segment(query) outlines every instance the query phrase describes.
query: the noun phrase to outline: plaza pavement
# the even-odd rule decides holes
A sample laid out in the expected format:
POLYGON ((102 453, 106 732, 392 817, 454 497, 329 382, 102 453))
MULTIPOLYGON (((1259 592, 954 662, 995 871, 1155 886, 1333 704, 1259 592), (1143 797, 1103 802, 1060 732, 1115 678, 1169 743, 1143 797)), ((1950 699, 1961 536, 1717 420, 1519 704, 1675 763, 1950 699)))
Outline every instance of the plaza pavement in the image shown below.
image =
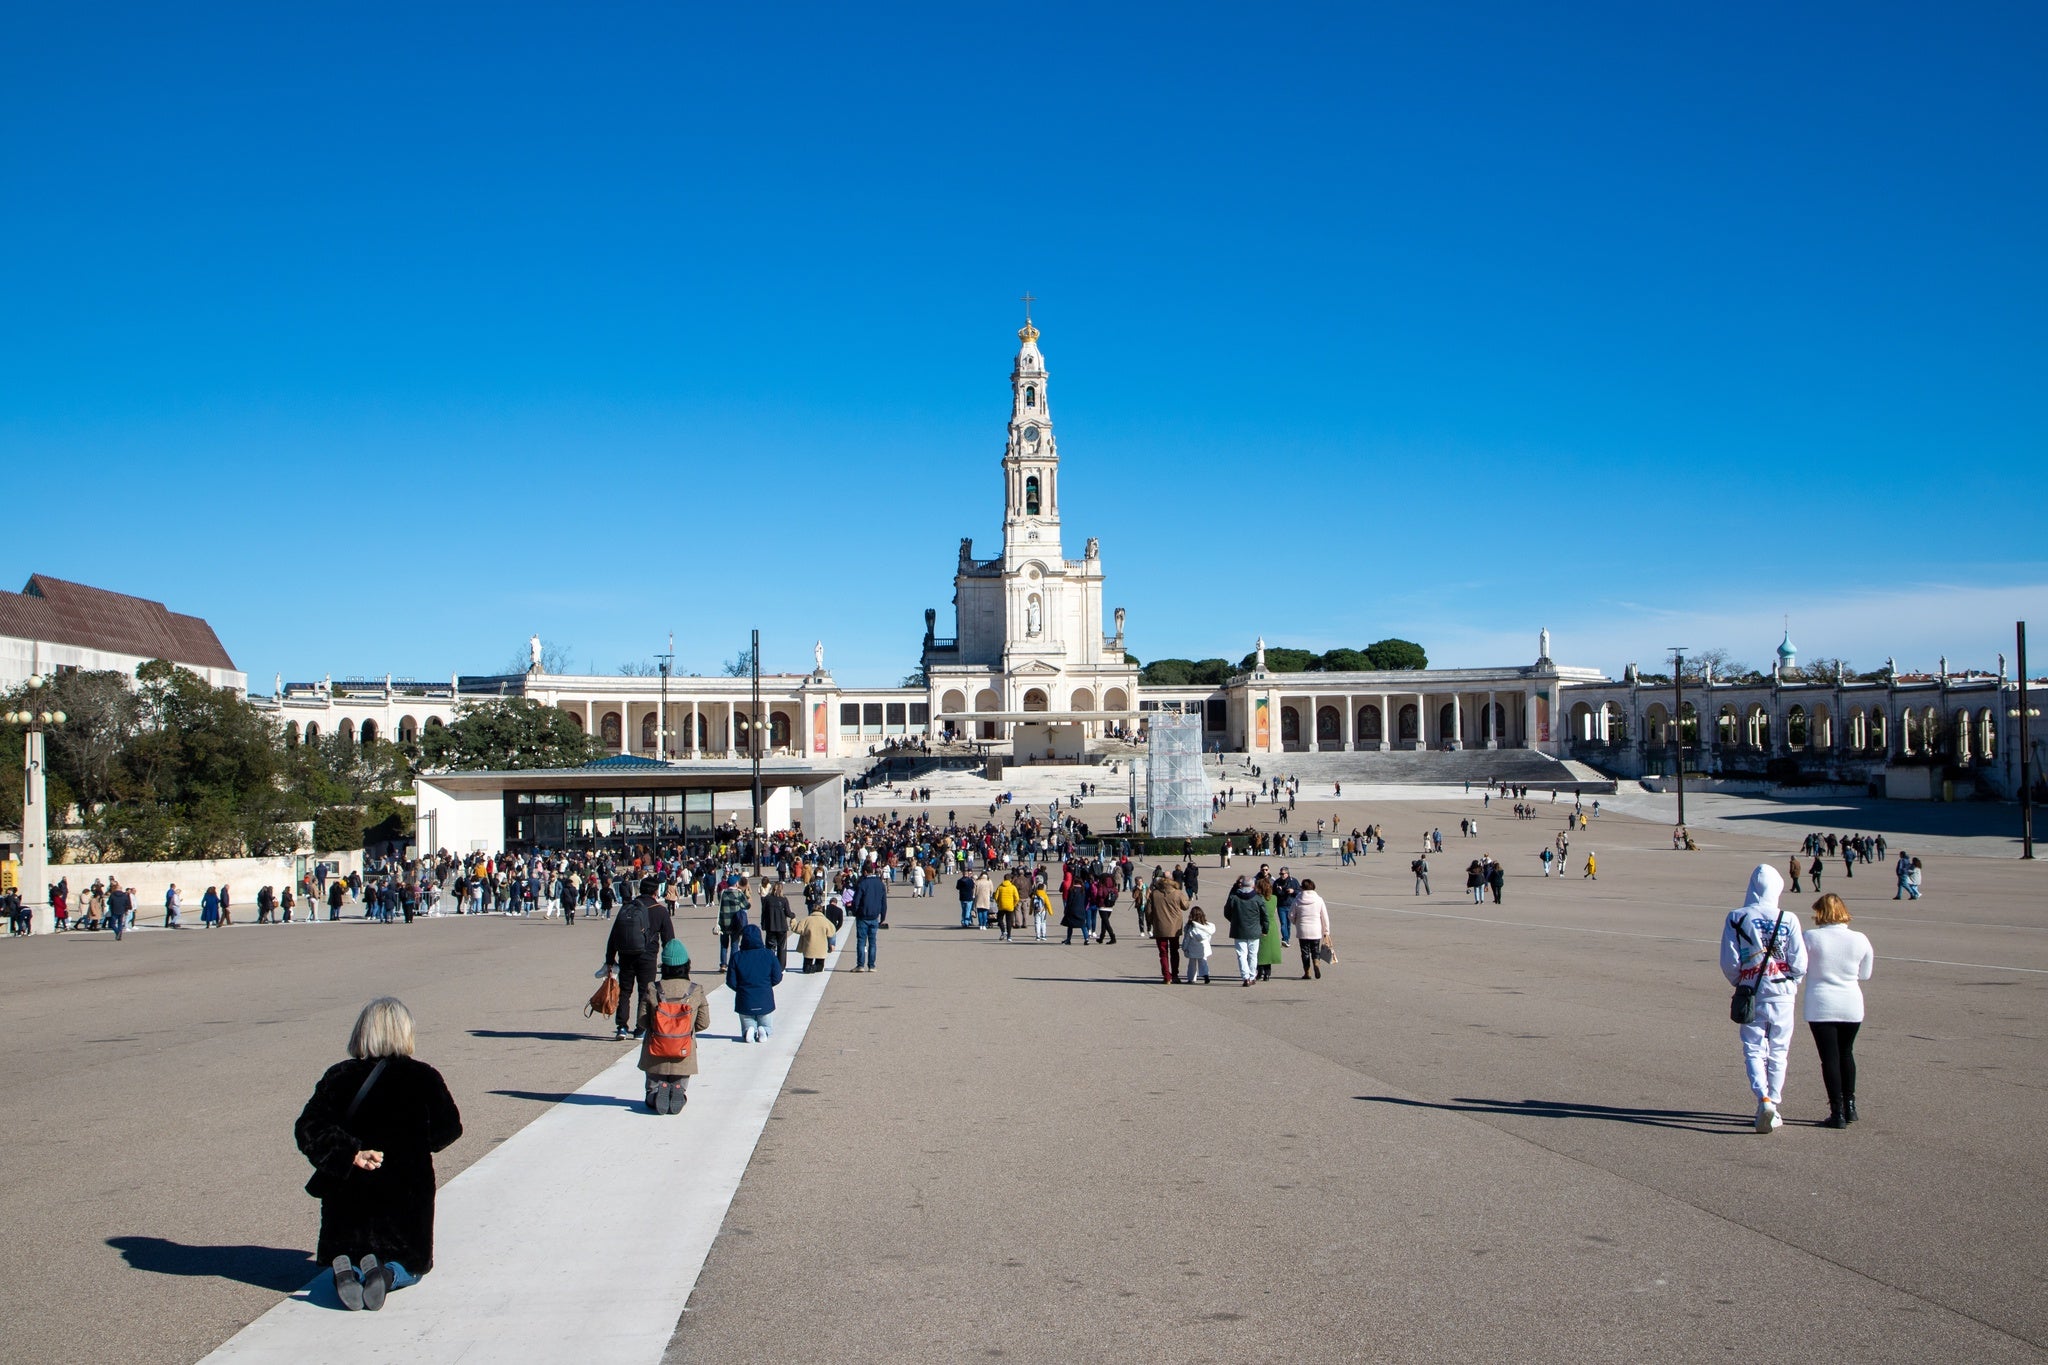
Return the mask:
MULTIPOLYGON (((1760 855, 1782 865, 1784 838, 1717 833, 1699 854, 1672 853, 1666 827, 1609 814, 1573 840, 1573 876, 1544 881, 1533 857, 1559 823, 1484 812, 1481 840, 1454 834, 1479 799, 1425 793, 1420 801, 1318 804, 1346 825, 1384 819, 1390 847, 1355 870, 1310 862, 1335 910, 1340 961, 1321 982, 1223 983, 1190 987, 1152 984, 1154 955, 1123 909, 1117 946, 1008 945, 959 929, 952 899, 895 897, 880 973, 832 977, 665 1354, 671 1359, 1591 1360, 1690 1360, 1800 1351, 1857 1359, 2040 1359, 2045 1349, 2041 1040, 2048 957, 2040 868, 1988 856, 1935 860, 1923 902, 1894 904, 1880 866, 1840 885, 1880 955, 1861 1054, 1864 1122, 1844 1133, 1809 1126, 1826 1111, 1809 1041, 1795 1039, 1784 1131, 1756 1137, 1714 951, 1720 920, 1760 855), (1464 860, 1483 850, 1509 865, 1506 904, 1475 906, 1461 893, 1464 860), (1431 899, 1410 895, 1411 836, 1432 823, 1447 830, 1431 899), (1600 881, 1576 877, 1586 848, 1600 852, 1600 881)), ((421 1013, 423 1055, 446 1070, 470 1129, 440 1166, 458 1173, 619 1056, 579 1015, 603 928, 482 919, 412 926, 315 925, 9 945, 0 955, 2 1234, 44 1271, 0 1278, 10 1360, 196 1360, 308 1279, 315 1219, 289 1125, 363 998, 390 989, 421 1013)), ((685 1176, 617 1216, 618 1244, 561 1248, 672 1294, 682 1271, 634 1259, 635 1227, 694 1216, 685 1176)), ((403 1312, 435 1313, 429 1283, 394 1297, 379 1328, 404 1341, 403 1312)), ((1209 858, 1200 901, 1217 911, 1227 886, 1209 858)), ((700 960, 710 943, 700 911, 684 927, 700 960)), ((598 1120, 640 1120, 622 1107, 585 1107, 598 1120)))

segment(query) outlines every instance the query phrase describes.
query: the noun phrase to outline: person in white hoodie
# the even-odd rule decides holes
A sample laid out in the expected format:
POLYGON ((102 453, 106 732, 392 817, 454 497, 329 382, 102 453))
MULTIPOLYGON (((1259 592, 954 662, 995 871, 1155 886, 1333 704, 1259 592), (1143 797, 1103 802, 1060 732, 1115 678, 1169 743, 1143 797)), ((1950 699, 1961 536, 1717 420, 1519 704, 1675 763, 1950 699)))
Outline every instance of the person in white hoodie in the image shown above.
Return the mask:
POLYGON ((1871 979, 1875 955, 1868 936, 1849 928, 1850 914, 1841 897, 1829 892, 1814 903, 1815 926, 1805 937, 1810 966, 1803 1013, 1818 1049, 1831 1112, 1821 1126, 1838 1130, 1857 1120, 1854 1042, 1864 1016, 1864 1001, 1859 982, 1871 979))
POLYGON ((1313 880, 1305 880, 1293 908, 1293 930, 1300 949, 1304 980, 1321 977, 1318 953, 1323 944, 1330 941, 1330 917, 1326 903, 1317 891, 1313 880))
POLYGON ((1781 874, 1768 864, 1757 866, 1750 877, 1745 904, 1725 917, 1720 952, 1722 972, 1731 986, 1753 985, 1756 992, 1754 1020, 1739 1027, 1750 1087, 1756 1099, 1755 1130, 1762 1135, 1778 1128, 1798 983, 1807 970, 1807 954, 1797 917, 1777 904, 1785 883, 1781 874))
POLYGON ((1205 985, 1210 981, 1209 962, 1216 927, 1209 922, 1199 906, 1191 908, 1188 922, 1183 932, 1182 953, 1186 969, 1185 984, 1193 984, 1199 978, 1205 985))

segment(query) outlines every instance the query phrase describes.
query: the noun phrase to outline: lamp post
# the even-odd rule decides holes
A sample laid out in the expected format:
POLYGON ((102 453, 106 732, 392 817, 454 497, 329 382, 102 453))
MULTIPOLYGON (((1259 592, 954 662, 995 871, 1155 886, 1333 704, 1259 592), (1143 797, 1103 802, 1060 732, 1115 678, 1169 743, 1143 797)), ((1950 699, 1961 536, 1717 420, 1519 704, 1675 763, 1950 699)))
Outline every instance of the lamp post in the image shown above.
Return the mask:
POLYGON ((751 699, 749 737, 752 777, 751 786, 755 881, 758 890, 762 874, 762 845, 765 839, 763 820, 763 798, 761 774, 761 754, 762 750, 759 640, 759 632, 756 628, 751 634, 750 658, 751 668, 751 699))
POLYGON ((661 684, 658 725, 660 757, 665 761, 671 757, 670 738, 671 732, 667 724, 668 684, 673 662, 673 636, 672 631, 669 638, 670 652, 658 656, 661 684))
POLYGON ((1683 654, 1684 646, 1673 646, 1674 661, 1674 724, 1676 728, 1676 769, 1677 823, 1682 828, 1685 824, 1685 756, 1684 752, 1685 740, 1683 724, 1683 654))
POLYGON ((2022 859, 2031 861, 2034 857, 2032 825, 2033 807, 2031 757, 2029 720, 2034 714, 2029 705, 2026 641, 2026 622, 2016 622, 2016 639, 2018 674, 2018 705, 2016 713, 2020 751, 2020 796, 2022 835, 2022 859))
MULTIPOLYGON (((44 734, 48 727, 63 725, 67 719, 65 712, 35 708, 6 712, 4 721, 24 728, 24 791, 19 893, 31 913, 31 933, 54 933, 54 912, 48 898, 47 868, 48 813, 47 809, 44 734)), ((31 708, 46 679, 34 674, 26 680, 31 708)))

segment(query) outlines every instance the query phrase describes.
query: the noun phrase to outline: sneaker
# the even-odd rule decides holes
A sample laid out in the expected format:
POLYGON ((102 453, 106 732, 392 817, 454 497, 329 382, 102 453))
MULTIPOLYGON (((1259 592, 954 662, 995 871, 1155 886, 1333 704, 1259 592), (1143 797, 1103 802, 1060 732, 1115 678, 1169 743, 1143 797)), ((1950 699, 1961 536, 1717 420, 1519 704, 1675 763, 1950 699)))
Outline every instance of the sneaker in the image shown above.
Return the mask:
POLYGON ((629 1031, 621 1027, 615 1027, 614 1037, 615 1041, 621 1041, 631 1037, 629 1031))
POLYGON ((1754 1129, 1759 1134, 1765 1134, 1781 1126, 1782 1120, 1774 1104, 1767 1100, 1759 1103, 1756 1110, 1754 1120, 1754 1129))

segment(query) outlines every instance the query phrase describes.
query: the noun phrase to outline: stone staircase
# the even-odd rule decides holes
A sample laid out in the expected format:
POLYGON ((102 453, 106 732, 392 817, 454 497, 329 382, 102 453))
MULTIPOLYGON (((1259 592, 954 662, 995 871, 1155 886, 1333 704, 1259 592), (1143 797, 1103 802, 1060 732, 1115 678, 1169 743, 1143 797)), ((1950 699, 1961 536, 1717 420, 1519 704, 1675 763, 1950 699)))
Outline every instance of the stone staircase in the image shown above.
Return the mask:
MULTIPOLYGON (((1532 749, 1469 749, 1457 751, 1412 751, 1292 753, 1268 755, 1257 759, 1265 777, 1283 776, 1298 778, 1306 787, 1337 782, 1388 786, 1470 784, 1476 787, 1503 782, 1546 788, 1613 790, 1612 782, 1582 765, 1569 764, 1532 749)), ((1242 785, 1247 755, 1221 755, 1224 779, 1242 785)), ((1211 762, 1212 785, 1219 769, 1211 762)))

